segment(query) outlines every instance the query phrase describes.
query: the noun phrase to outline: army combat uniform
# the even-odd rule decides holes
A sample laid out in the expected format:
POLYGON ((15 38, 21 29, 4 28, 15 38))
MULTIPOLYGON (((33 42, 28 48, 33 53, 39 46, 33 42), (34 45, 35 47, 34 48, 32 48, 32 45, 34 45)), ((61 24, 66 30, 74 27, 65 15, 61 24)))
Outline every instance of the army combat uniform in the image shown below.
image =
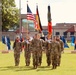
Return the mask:
POLYGON ((50 42, 46 41, 44 43, 46 54, 46 56, 47 60, 46 58, 47 64, 47 66, 50 66, 51 62, 51 56, 49 48, 49 43, 50 42))
POLYGON ((39 57, 42 55, 39 53, 42 47, 41 48, 41 43, 40 39, 33 39, 31 42, 32 52, 33 60, 33 64, 34 68, 38 68, 37 67, 39 63, 39 57))
POLYGON ((58 41, 60 45, 60 49, 58 62, 58 66, 60 66, 61 58, 61 53, 64 49, 64 45, 62 40, 58 40, 58 41))
POLYGON ((13 45, 14 51, 14 56, 15 62, 15 66, 18 66, 20 61, 20 57, 21 47, 21 42, 17 42, 15 41, 13 45))
MULTIPOLYGON (((42 53, 43 49, 41 48, 42 49, 40 50, 39 51, 39 64, 38 65, 40 66, 42 62, 42 53)), ((40 39, 41 43, 41 45, 42 48, 43 46, 44 44, 44 40, 42 39, 40 39)))
POLYGON ((53 40, 50 44, 50 49, 52 61, 52 69, 55 69, 57 66, 57 64, 59 56, 60 48, 60 44, 56 41, 54 42, 53 40))
POLYGON ((30 48, 30 44, 25 41, 24 40, 23 46, 24 44, 24 54, 26 66, 29 66, 30 64, 31 52, 30 48))

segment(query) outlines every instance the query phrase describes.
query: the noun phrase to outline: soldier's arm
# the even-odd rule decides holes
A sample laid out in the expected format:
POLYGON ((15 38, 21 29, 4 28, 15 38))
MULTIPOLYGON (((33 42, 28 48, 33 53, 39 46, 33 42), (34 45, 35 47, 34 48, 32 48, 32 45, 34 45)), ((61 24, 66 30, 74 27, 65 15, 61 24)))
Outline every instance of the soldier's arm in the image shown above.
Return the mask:
POLYGON ((34 40, 30 41, 30 48, 28 49, 32 50, 33 48, 33 43, 34 45, 33 41, 34 40))
POLYGON ((48 48, 47 47, 47 41, 44 41, 43 46, 44 49, 48 48))
POLYGON ((13 50, 15 48, 16 42, 14 42, 13 45, 13 50))
POLYGON ((61 47, 59 42, 58 45, 58 51, 61 52, 61 47))
POLYGON ((41 40, 41 49, 44 50, 44 40, 41 40))
POLYGON ((25 42, 27 41, 24 41, 23 46, 24 46, 24 50, 26 50, 27 43, 25 42))
POLYGON ((48 43, 48 50, 50 50, 51 46, 50 48, 50 43, 48 43))
POLYGON ((20 42, 21 49, 23 47, 24 43, 25 42, 20 42))
POLYGON ((61 51, 65 50, 64 49, 64 44, 62 40, 61 42, 61 51))
POLYGON ((51 52, 51 43, 48 43, 48 47, 47 48, 48 52, 52 53, 51 52))

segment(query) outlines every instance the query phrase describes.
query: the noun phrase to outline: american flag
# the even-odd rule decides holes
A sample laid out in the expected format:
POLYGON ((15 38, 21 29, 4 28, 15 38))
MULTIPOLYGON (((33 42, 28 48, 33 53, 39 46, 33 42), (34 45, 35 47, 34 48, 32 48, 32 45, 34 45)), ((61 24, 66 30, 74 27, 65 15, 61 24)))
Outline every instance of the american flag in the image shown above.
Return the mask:
POLYGON ((32 14, 32 12, 27 3, 27 20, 31 20, 34 21, 35 27, 36 30, 37 28, 37 22, 35 18, 34 14, 32 14))

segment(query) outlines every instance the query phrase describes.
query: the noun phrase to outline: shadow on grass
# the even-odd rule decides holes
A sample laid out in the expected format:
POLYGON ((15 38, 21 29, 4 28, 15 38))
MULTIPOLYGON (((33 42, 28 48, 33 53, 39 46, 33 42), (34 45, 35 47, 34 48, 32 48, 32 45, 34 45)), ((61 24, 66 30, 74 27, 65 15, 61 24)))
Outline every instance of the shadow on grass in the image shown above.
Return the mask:
POLYGON ((9 70, 17 72, 20 71, 27 71, 36 70, 37 72, 40 71, 47 71, 51 70, 51 65, 50 67, 46 66, 41 66, 36 69, 33 68, 33 66, 8 66, 4 67, 0 67, 0 71, 8 71, 9 70))
POLYGON ((9 70, 16 71, 26 71, 33 70, 35 69, 31 66, 8 66, 4 67, 0 67, 0 71, 5 71, 9 70))
POLYGON ((51 68, 53 67, 49 66, 41 66, 37 68, 39 69, 35 70, 38 72, 39 71, 48 71, 53 70, 51 68))

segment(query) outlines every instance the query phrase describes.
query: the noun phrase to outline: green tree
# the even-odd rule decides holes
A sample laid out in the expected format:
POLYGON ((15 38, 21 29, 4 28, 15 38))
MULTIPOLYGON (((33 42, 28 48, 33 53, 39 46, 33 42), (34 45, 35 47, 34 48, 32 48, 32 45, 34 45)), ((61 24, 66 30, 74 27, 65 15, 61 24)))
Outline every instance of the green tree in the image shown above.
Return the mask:
POLYGON ((15 2, 14 0, 2 0, 2 31, 7 31, 12 27, 13 28, 19 25, 18 22, 19 24, 19 11, 16 7, 15 2))

